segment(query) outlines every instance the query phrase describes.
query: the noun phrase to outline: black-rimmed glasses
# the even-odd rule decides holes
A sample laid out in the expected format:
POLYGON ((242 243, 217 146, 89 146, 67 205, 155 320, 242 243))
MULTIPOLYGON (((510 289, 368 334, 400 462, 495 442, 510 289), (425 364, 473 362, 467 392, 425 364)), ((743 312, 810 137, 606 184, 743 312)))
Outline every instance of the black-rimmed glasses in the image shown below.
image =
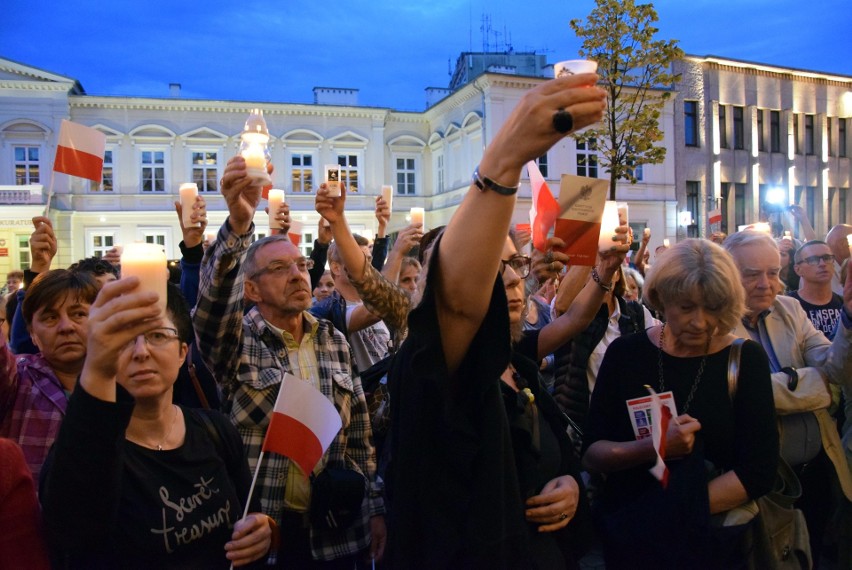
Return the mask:
POLYGON ((809 256, 799 261, 798 264, 806 263, 807 265, 814 266, 818 266, 821 260, 827 264, 833 263, 836 259, 833 254, 825 254, 821 255, 809 256))
POLYGON ((516 274, 522 279, 524 279, 529 275, 531 268, 531 258, 516 253, 507 260, 501 259, 501 273, 505 271, 506 266, 511 267, 516 274))

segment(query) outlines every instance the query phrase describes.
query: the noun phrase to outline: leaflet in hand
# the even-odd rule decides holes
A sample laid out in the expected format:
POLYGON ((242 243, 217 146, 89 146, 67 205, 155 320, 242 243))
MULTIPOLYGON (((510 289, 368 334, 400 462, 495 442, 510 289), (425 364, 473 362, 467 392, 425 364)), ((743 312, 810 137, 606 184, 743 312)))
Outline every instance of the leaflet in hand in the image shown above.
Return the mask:
POLYGON ((570 265, 593 266, 596 261, 603 212, 609 185, 608 180, 562 174, 558 200, 561 213, 555 224, 554 235, 567 243, 565 248, 553 248, 570 256, 570 265))

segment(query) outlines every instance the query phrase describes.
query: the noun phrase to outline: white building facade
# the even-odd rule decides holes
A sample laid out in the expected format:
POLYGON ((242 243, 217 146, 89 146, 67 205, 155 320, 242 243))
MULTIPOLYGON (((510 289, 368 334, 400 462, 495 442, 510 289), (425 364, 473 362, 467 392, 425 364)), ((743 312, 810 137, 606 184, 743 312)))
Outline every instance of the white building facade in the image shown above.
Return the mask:
MULTIPOLYGON (((357 105, 357 89, 315 88, 315 104, 261 103, 182 99, 175 88, 168 98, 103 97, 87 95, 78 81, 0 58, 0 272, 27 267, 31 218, 42 213, 50 181, 60 121, 67 119, 102 130, 107 138, 104 179, 98 184, 56 173, 50 214, 59 239, 58 268, 85 257, 102 254, 112 246, 140 240, 163 244, 169 258, 178 258, 181 235, 174 205, 181 182, 196 182, 208 204, 209 234, 215 233, 228 213, 216 185, 229 158, 237 152, 244 121, 253 107, 262 108, 268 124, 275 186, 284 189, 294 220, 302 223, 302 246, 307 254, 315 236, 318 219, 312 200, 326 163, 341 164, 344 179, 353 190, 345 205, 353 230, 371 237, 375 233, 374 201, 384 183, 395 187, 390 233, 403 228, 411 206, 425 207, 427 228, 447 223, 468 189, 471 174, 486 146, 525 92, 546 79, 515 74, 510 67, 486 71, 433 103, 424 112, 405 112, 357 105)), ((667 104, 660 118, 667 155, 663 163, 639 168, 637 184, 619 183, 617 199, 630 203, 630 221, 636 230, 652 227, 652 248, 664 239, 705 232, 707 205, 725 192, 737 194, 754 170, 747 150, 720 149, 721 163, 730 152, 732 166, 713 166, 713 132, 704 116, 715 100, 734 107, 736 90, 729 86, 713 91, 702 64, 686 58, 683 88, 667 104), (684 145, 684 101, 698 101, 700 144, 694 147, 684 145), (691 203, 686 197, 699 181, 695 228, 685 227, 683 213, 691 203)), ((558 193, 562 173, 607 178, 594 149, 580 146, 569 136, 538 161, 554 193, 558 193)), ((847 210, 843 190, 848 188, 848 159, 836 156, 840 148, 837 142, 827 164, 845 164, 845 178, 821 174, 823 182, 794 179, 805 197, 813 186, 834 199, 839 213, 847 210)), ((792 107, 778 96, 777 104, 761 99, 741 103, 749 109, 790 108, 803 117, 813 113, 818 134, 830 115, 834 140, 840 136, 837 112, 820 111, 836 95, 825 95, 823 107, 792 107)), ((820 156, 788 157, 767 152, 767 173, 789 172, 790 160, 802 172, 820 171, 820 156)), ((524 176, 513 222, 528 222, 530 187, 524 176)), ((746 67, 726 72, 724 84, 745 84, 751 72, 746 67)), ((258 235, 268 234, 268 220, 261 203, 255 219, 258 235)), ((758 208, 732 211, 734 199, 729 201, 730 218, 754 219, 758 208)), ((828 206, 822 215, 827 223, 832 211, 828 206)), ((762 83, 743 93, 765 89, 762 83)), ((769 115, 763 120, 768 133, 769 115)))

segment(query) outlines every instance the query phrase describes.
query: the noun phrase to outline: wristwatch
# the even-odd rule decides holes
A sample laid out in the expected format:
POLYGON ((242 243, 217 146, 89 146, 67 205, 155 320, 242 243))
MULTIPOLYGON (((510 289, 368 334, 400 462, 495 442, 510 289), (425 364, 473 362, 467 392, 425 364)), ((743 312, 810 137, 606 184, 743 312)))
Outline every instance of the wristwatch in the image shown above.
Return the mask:
POLYGON ((790 391, 795 391, 797 387, 799 379, 798 373, 796 369, 792 367, 785 367, 780 370, 788 375, 788 379, 787 386, 790 391))
POLYGON ((481 176, 479 170, 479 166, 477 166, 474 171, 472 177, 472 181, 482 193, 489 189, 500 194, 506 196, 514 195, 518 190, 519 186, 510 187, 501 185, 490 178, 481 176))

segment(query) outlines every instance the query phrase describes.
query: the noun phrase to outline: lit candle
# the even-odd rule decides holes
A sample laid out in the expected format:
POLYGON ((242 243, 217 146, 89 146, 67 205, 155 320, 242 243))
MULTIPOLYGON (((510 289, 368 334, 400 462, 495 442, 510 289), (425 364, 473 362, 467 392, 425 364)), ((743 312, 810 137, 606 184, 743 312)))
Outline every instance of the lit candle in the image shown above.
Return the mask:
POLYGON ((326 182, 328 190, 328 197, 338 197, 341 195, 340 178, 340 169, 339 165, 333 164, 325 166, 326 178, 326 182))
POLYGON ((182 223, 185 228, 194 227, 200 227, 201 223, 197 222, 193 223, 191 219, 194 204, 198 195, 198 188, 196 183, 182 183, 179 188, 179 194, 182 211, 182 223))
POLYGON ((846 236, 847 238, 847 243, 849 248, 850 254, 851 259, 852 257, 852 234, 850 234, 846 236))
POLYGON ((647 227, 643 229, 643 236, 646 238, 650 238, 651 233, 651 229, 647 227))
POLYGON ((266 161, 263 149, 259 143, 252 142, 241 153, 246 163, 247 172, 251 175, 255 175, 259 172, 266 173, 266 161))
POLYGON ((413 225, 418 223, 422 225, 425 230, 424 219, 425 213, 425 209, 421 207, 412 207, 410 210, 410 223, 413 225))
POLYGON ((599 238, 599 251, 608 251, 614 246, 619 244, 611 238, 615 235, 615 231, 619 224, 619 216, 617 203, 614 201, 606 201, 601 222, 601 226, 599 238))
POLYGON ((277 218, 278 213, 285 199, 285 194, 283 190, 279 189, 271 189, 268 193, 268 204, 269 226, 270 229, 279 229, 282 227, 277 218))
POLYGON ((618 215, 620 224, 625 226, 628 222, 628 204, 623 202, 617 204, 618 215))
POLYGON ((381 193, 382 197, 387 204, 389 210, 392 211, 393 190, 393 186, 389 185, 383 185, 381 188, 381 193))
POLYGON ((158 306, 163 314, 166 310, 168 273, 167 264, 167 258, 163 247, 157 244, 143 243, 132 243, 125 246, 121 256, 121 277, 135 276, 139 278, 140 283, 138 287, 139 291, 155 291, 159 296, 158 306))
POLYGON ((792 236, 791 231, 785 231, 784 234, 783 239, 792 241, 792 236))
POLYGON ((668 238, 664 238, 663 242, 663 246, 666 248, 669 248, 670 246, 670 241, 668 238))

